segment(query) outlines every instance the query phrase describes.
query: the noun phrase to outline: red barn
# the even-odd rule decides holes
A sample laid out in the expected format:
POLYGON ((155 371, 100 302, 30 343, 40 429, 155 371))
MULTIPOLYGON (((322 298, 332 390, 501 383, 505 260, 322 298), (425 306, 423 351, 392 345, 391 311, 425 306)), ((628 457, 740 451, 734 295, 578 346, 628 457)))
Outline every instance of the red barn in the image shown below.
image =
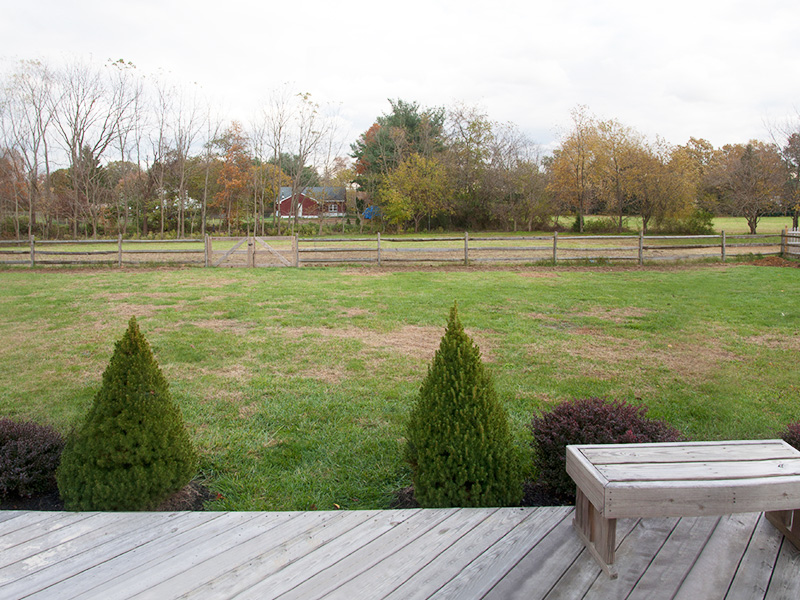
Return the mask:
MULTIPOLYGON (((315 200, 301 193, 296 195, 297 201, 296 208, 298 217, 319 217, 319 203, 315 200)), ((281 200, 279 206, 279 213, 281 217, 286 217, 293 216, 292 209, 292 198, 288 197, 281 200)))
MULTIPOLYGON (((306 187, 296 195, 296 204, 297 216, 314 218, 321 217, 340 217, 346 215, 346 191, 344 187, 306 187)), ((283 186, 280 191, 279 209, 278 214, 282 217, 292 216, 292 204, 291 200, 292 188, 283 186)))

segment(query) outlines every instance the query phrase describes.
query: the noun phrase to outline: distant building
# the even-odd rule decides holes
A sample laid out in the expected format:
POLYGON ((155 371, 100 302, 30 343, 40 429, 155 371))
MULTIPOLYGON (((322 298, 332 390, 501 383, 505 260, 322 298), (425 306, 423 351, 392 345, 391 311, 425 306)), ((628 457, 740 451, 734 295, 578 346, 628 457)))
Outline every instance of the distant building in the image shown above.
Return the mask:
MULTIPOLYGON (((346 187, 309 187, 303 189, 297 194, 296 203, 297 217, 315 218, 321 217, 341 217, 346 215, 346 187)), ((281 187, 278 204, 278 212, 281 217, 288 217, 293 216, 292 209, 292 187, 281 187)))

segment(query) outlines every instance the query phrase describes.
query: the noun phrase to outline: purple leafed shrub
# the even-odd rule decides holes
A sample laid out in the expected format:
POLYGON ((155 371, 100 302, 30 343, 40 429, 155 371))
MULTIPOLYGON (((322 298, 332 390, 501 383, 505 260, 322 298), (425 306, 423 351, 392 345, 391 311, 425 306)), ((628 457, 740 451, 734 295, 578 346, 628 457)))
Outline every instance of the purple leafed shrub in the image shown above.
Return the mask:
POLYGON ((0 498, 15 495, 29 497, 39 492, 46 492, 55 488, 55 474, 64 444, 62 436, 53 428, 31 422, 19 422, 3 417, 0 421, 0 498))
POLYGON ((800 450, 800 422, 799 422, 788 425, 787 428, 781 433, 780 437, 790 445, 799 450, 800 450))
POLYGON ((566 471, 566 446, 574 444, 629 443, 668 442, 683 440, 682 434, 665 422, 646 418, 646 407, 634 405, 621 401, 593 397, 564 402, 551 411, 533 419, 530 427, 533 435, 534 463, 540 483, 565 502, 574 501, 575 485, 566 471))

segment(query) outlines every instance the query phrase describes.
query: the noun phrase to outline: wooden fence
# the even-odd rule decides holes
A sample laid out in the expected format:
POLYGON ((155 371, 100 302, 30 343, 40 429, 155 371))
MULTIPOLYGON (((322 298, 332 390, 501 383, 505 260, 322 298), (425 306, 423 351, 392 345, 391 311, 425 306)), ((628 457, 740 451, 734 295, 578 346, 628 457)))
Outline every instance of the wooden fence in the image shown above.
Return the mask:
POLYGON ((785 230, 782 237, 782 255, 789 257, 796 257, 800 258, 800 230, 795 230, 791 231, 785 230))
POLYGON ((310 238, 298 240, 296 264, 372 263, 379 265, 398 263, 452 263, 465 265, 494 262, 507 263, 522 262, 526 263, 547 262, 554 264, 567 261, 610 262, 627 261, 641 265, 646 262, 669 260, 692 260, 714 258, 724 261, 730 256, 742 254, 778 255, 785 251, 787 234, 727 235, 723 232, 718 235, 686 236, 562 235, 489 237, 471 236, 467 232, 463 236, 402 238, 381 236, 352 238, 310 238))
POLYGON ((602 262, 626 261, 641 265, 645 262, 706 259, 711 258, 725 261, 728 257, 743 254, 800 256, 800 232, 784 230, 781 234, 680 236, 606 235, 479 236, 405 237, 388 237, 380 236, 345 238, 251 237, 166 240, 85 240, 73 241, 34 240, 0 242, 0 265, 109 265, 118 266, 150 264, 263 267, 354 263, 379 265, 449 263, 466 265, 484 263, 562 263, 571 261, 602 262))

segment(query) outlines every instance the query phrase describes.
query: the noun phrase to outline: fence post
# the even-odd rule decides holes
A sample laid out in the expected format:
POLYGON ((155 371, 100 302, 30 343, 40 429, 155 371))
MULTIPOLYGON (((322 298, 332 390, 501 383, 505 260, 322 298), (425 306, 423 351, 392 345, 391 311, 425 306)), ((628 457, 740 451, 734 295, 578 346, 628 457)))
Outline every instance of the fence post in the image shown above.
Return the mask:
POLYGON ((35 265, 35 239, 33 235, 31 235, 29 239, 30 243, 30 266, 32 269, 35 265))
POLYGON ((785 258, 787 253, 788 247, 787 243, 788 241, 788 226, 784 228, 781 234, 781 256, 785 258))
POLYGON ((639 266, 643 265, 643 249, 644 243, 643 245, 644 237, 643 230, 644 229, 640 230, 638 245, 638 262, 639 266))
POLYGON ((380 232, 377 232, 377 265, 381 267, 381 239, 380 232))
POLYGON ((468 232, 465 232, 464 243, 464 265, 468 267, 469 260, 468 239, 469 239, 468 232))
POLYGON ((205 234, 204 241, 204 266, 209 268, 210 258, 210 236, 207 234, 205 234))
POLYGON ((558 232, 554 230, 553 237, 553 261, 554 265, 557 264, 557 246, 558 232))
POLYGON ((120 232, 118 235, 118 267, 121 268, 122 266, 122 235, 120 232))
POLYGON ((294 267, 300 267, 299 246, 299 238, 297 233, 292 236, 292 242, 294 253, 294 267))
POLYGON ((253 237, 248 237, 247 248, 247 267, 255 267, 255 245, 253 237))
POLYGON ((722 230, 721 233, 721 256, 722 262, 726 262, 726 235, 724 230, 722 230))

